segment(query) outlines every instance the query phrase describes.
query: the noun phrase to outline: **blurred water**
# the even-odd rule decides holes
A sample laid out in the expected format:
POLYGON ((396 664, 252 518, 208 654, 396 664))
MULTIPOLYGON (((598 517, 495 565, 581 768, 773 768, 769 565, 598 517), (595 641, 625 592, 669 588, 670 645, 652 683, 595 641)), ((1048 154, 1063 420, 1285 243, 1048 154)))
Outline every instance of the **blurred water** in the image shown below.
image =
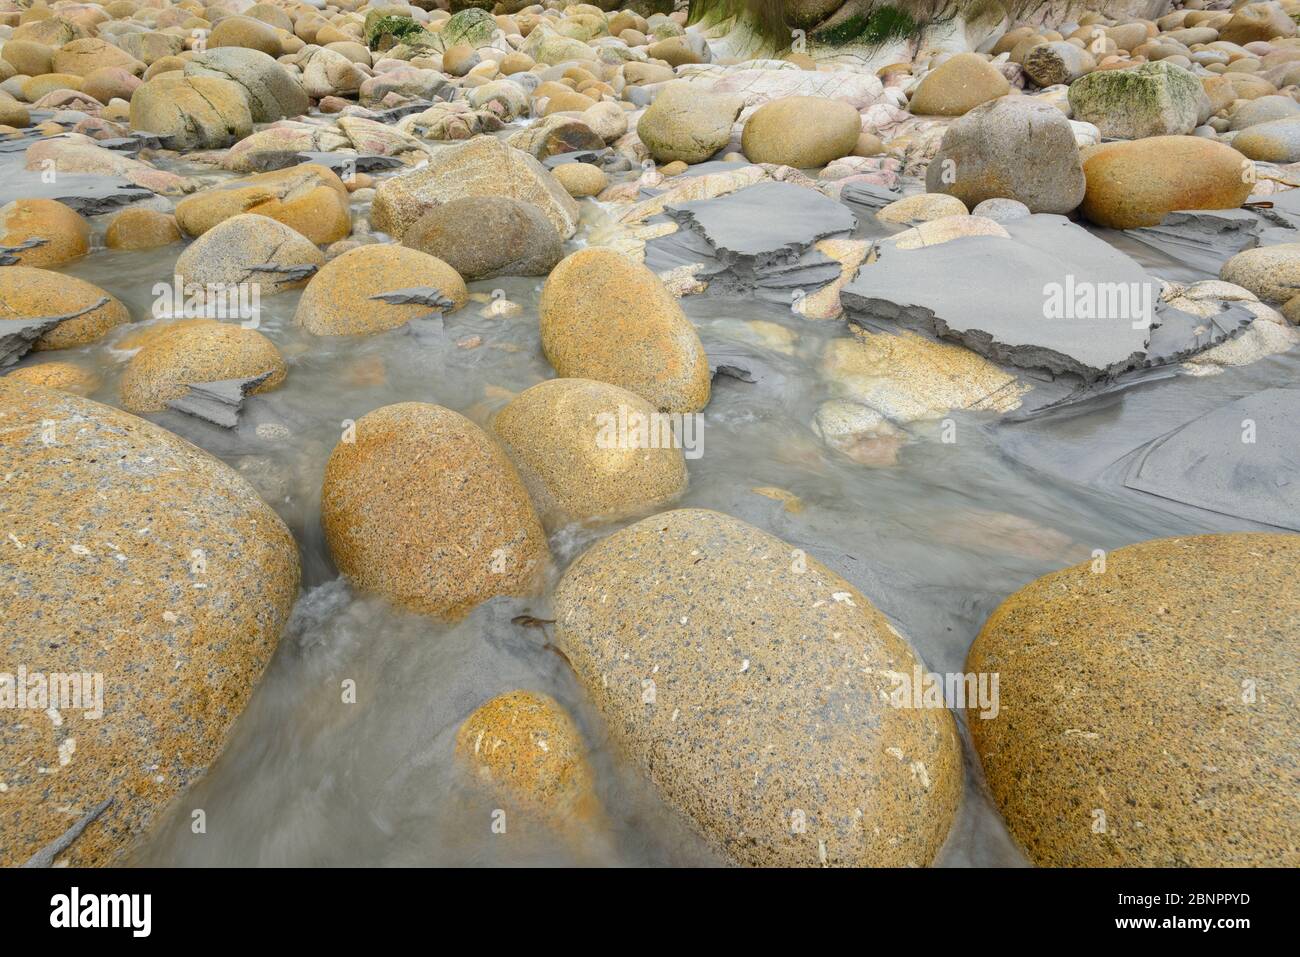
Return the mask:
MULTIPOLYGON (((481 424, 514 393, 553 375, 539 348, 536 308, 541 279, 503 279, 471 284, 485 298, 498 289, 525 308, 515 319, 483 318, 480 301, 446 318, 444 330, 417 337, 407 329, 362 339, 314 338, 291 325, 298 292, 262 299, 262 331, 283 351, 291 371, 281 390, 249 400, 247 425, 234 434, 173 412, 153 418, 238 468, 281 515, 301 544, 304 590, 277 653, 221 758, 135 853, 139 863, 187 865, 494 864, 584 863, 617 865, 721 863, 609 746, 562 656, 547 648, 547 632, 510 623, 519 614, 549 618, 549 598, 493 601, 451 627, 395 610, 380 598, 356 595, 336 576, 318 524, 322 469, 346 422, 397 400, 433 402, 461 411, 481 424), (608 826, 574 839, 514 827, 504 838, 491 831, 491 807, 464 789, 450 759, 455 730, 469 712, 492 695, 515 688, 546 690, 572 710, 592 750, 608 826), (206 834, 191 831, 193 810, 206 813, 206 834), (357 703, 343 704, 342 683, 356 682, 357 703), (468 349, 456 344, 476 335, 482 343, 468 349)), ((916 428, 894 468, 866 468, 825 447, 808 427, 815 408, 832 394, 816 370, 827 339, 848 334, 843 322, 810 322, 777 305, 689 297, 682 302, 712 355, 727 354, 759 375, 754 384, 720 377, 705 416, 703 456, 689 462, 690 486, 680 504, 729 512, 808 550, 860 588, 908 635, 930 669, 961 672, 967 650, 988 614, 1004 597, 1035 577, 1107 549, 1147 538, 1249 525, 1118 495, 1055 471, 1029 468, 1005 452, 1007 431, 987 415, 957 415, 957 442, 940 443, 935 425, 916 428), (761 318, 793 333, 789 354, 762 344, 748 323, 761 318), (800 513, 750 491, 758 485, 785 488, 803 500, 800 513)), ((1220 376, 1178 383, 1176 408, 1142 399, 1162 384, 1119 398, 1053 427, 1073 449, 1088 449, 1123 413, 1160 432, 1187 418, 1188 401, 1211 406, 1266 385, 1295 381, 1299 362, 1282 356, 1220 376)), ((939 863, 953 865, 1024 864, 982 791, 968 743, 966 798, 939 863)), ((179 246, 147 253, 98 252, 66 270, 114 292, 138 319, 149 315, 153 283, 169 282, 179 246)), ((26 360, 69 359, 97 367, 105 379, 93 398, 117 405, 117 381, 130 354, 113 348, 110 342, 26 360)), ((578 552, 616 526, 560 529, 551 539, 558 573, 578 552)), ((600 218, 600 209, 588 201, 584 232, 600 218)))

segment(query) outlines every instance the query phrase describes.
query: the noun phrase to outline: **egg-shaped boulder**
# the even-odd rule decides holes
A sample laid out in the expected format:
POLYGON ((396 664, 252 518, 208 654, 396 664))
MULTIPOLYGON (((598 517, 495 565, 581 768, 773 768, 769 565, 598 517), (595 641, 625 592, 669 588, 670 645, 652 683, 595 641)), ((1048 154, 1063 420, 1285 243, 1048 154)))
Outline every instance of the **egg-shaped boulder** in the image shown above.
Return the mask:
POLYGON ((1300 792, 1296 787, 1295 755, 1300 751, 1300 672, 1300 590, 1293 571, 1300 554, 1300 534, 1234 533, 1153 540, 1117 549, 1091 561, 1041 577, 1007 598, 989 618, 969 652, 967 671, 999 675, 999 711, 987 720, 968 712, 970 732, 993 797, 1012 833, 1034 862, 1044 866, 1155 867, 1300 866, 1300 792))
POLYGON ((554 594, 556 639, 616 741, 671 805, 683 812, 709 842, 740 864, 790 866, 926 866, 947 836, 961 792, 963 771, 955 723, 945 707, 910 707, 911 698, 896 696, 896 675, 911 676, 920 663, 912 648, 859 590, 798 548, 736 518, 709 510, 681 509, 649 517, 596 543, 569 566, 554 594))
POLYGON ((710 396, 710 375, 706 353, 694 328, 658 277, 644 266, 608 247, 589 247, 564 258, 551 273, 543 287, 539 305, 542 349, 559 376, 592 379, 620 386, 645 398, 657 411, 685 413, 703 410, 710 396))
POLYGON ((403 607, 442 618, 455 619, 494 595, 522 595, 534 591, 549 557, 545 536, 524 486, 505 452, 483 430, 460 414, 437 405, 409 402, 380 407, 357 420, 333 451, 326 465, 320 511, 326 540, 338 569, 359 588, 381 594, 403 607))
MULTIPOLYGON (((6 710, 0 742, 0 866, 18 866, 45 851, 71 826, 112 801, 53 862, 75 867, 117 863, 174 799, 215 761, 274 650, 299 586, 298 549, 284 524, 235 470, 166 430, 105 404, 0 377, 0 473, 6 476, 2 506, 5 537, 0 565, 0 659, 8 678, 22 665, 27 685, 22 709, 6 710)), ((0 700, 17 709, 17 682, 0 679, 0 700)))

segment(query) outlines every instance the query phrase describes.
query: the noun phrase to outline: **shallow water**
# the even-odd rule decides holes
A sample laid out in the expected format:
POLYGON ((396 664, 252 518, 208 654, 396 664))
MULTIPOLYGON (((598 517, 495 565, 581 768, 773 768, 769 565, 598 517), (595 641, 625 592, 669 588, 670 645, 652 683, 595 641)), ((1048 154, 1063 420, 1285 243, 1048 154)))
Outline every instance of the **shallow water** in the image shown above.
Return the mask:
MULTIPOLYGON (((611 749, 562 656, 548 647, 548 630, 511 623, 516 615, 550 618, 549 598, 492 601, 452 627, 396 610, 380 598, 354 594, 333 569, 318 522, 319 490, 325 462, 346 424, 373 409, 397 401, 433 402, 461 411, 482 425, 518 391, 553 375, 539 347, 536 306, 542 279, 493 279, 470 285, 486 299, 496 289, 525 308, 515 319, 483 318, 479 301, 418 334, 406 329, 361 339, 310 337, 291 324, 299 292, 262 299, 261 329, 284 353, 291 371, 282 389, 249 400, 241 429, 232 433, 174 412, 150 417, 222 458, 248 478, 297 536, 303 560, 303 592, 274 659, 219 760, 134 854, 138 863, 182 865, 490 864, 494 863, 715 864, 722 862, 611 749), (567 837, 491 829, 492 808, 465 790, 450 760, 455 730, 467 714, 491 695, 521 687, 547 691, 573 711, 593 752, 607 826, 567 837), (358 701, 344 704, 342 686, 354 680, 358 701), (205 834, 190 827, 196 808, 205 812, 205 834), (474 349, 457 344, 480 336, 474 349)), ((1000 426, 990 415, 956 415, 956 442, 940 442, 937 424, 915 426, 895 468, 865 468, 823 445, 808 426, 818 404, 833 395, 817 371, 825 341, 848 334, 843 321, 815 322, 771 304, 687 296, 682 302, 711 355, 752 370, 756 383, 719 376, 704 420, 702 457, 688 461, 691 485, 678 505, 718 508, 806 549, 866 593, 912 641, 929 670, 957 673, 983 621, 1003 598, 1038 575, 1087 559, 1093 551, 1160 536, 1258 526, 1086 484, 1123 450, 1114 436, 1162 433, 1195 413, 1264 387, 1295 382, 1300 360, 1285 355, 1216 376, 1145 385, 1064 419, 1000 426), (789 354, 760 343, 745 323, 758 318, 779 324, 795 334, 789 354), (751 491, 758 486, 778 486, 800 497, 799 513, 751 491)), ((982 793, 976 761, 966 741, 966 797, 938 864, 952 866, 1026 863, 982 793)), ((117 294, 137 318, 149 315, 155 283, 169 282, 179 246, 148 253, 98 252, 66 270, 117 294)), ((117 405, 117 381, 130 354, 110 348, 131 326, 101 344, 35 357, 92 363, 105 377, 93 399, 117 405)), ((564 528, 551 537, 556 574, 584 548, 618 526, 564 528)), ((1159 275, 1186 280, 1196 275, 1171 275, 1138 248, 1124 248, 1159 275)), ((602 216, 598 204, 586 200, 585 224, 571 249, 602 216)))

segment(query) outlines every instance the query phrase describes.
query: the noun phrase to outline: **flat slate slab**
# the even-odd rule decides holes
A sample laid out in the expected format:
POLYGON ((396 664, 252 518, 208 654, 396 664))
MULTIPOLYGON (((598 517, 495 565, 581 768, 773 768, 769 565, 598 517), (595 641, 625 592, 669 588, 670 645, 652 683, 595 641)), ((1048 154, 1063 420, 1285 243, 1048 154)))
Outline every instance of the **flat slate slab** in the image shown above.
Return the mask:
POLYGON ((683 228, 697 232, 715 252, 715 257, 729 266, 746 260, 756 270, 793 263, 817 241, 834 236, 848 236, 857 226, 856 216, 845 206, 812 189, 770 180, 713 199, 693 201, 665 207, 666 214, 683 228))
POLYGON ((1149 369, 1179 361, 1241 333, 1254 319, 1242 308, 1229 308, 1211 320, 1185 314, 1159 301, 1161 283, 1135 260, 1062 216, 1039 214, 1004 224, 1011 237, 968 237, 914 250, 901 250, 882 242, 878 262, 863 267, 841 293, 846 310, 878 319, 889 319, 961 344, 1002 365, 1079 378, 1085 383, 1114 379, 1131 370, 1149 369), (1054 311, 1048 305, 1053 298, 1065 308, 1054 311))
POLYGON ((1123 483, 1126 487, 1215 512, 1260 523, 1300 531, 1300 449, 1295 442, 1295 424, 1300 418, 1300 390, 1275 388, 1265 390, 1220 407, 1189 422, 1150 443, 1137 454, 1123 483))

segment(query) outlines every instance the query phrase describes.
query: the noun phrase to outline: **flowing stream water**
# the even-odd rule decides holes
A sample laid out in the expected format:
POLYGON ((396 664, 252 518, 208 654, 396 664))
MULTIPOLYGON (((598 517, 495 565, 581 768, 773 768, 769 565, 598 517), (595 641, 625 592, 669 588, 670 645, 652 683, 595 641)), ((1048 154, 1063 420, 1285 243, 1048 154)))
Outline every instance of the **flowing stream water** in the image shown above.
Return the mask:
MULTIPOLYGON (((294 327, 298 291, 262 299, 260 329, 285 355, 291 371, 280 390, 250 399, 246 417, 275 426, 227 431, 175 412, 151 417, 227 462, 246 477, 293 531, 301 550, 304 588, 277 652, 220 758, 133 853, 135 863, 171 865, 718 864, 722 861, 611 747, 563 657, 550 646, 550 627, 512 623, 517 616, 550 619, 550 586, 540 598, 493 600, 454 625, 439 624, 350 589, 333 567, 317 517, 323 467, 347 422, 388 403, 422 400, 460 411, 484 426, 510 395, 553 375, 540 350, 536 309, 542 278, 471 283, 481 300, 498 290, 525 310, 516 318, 484 318, 482 300, 447 316, 442 331, 401 329, 367 338, 319 338, 294 327), (608 827, 575 838, 492 831, 491 809, 467 790, 451 758, 456 729, 469 712, 491 696, 517 687, 546 691, 573 712, 591 750, 608 827), (354 680, 357 703, 344 703, 341 688, 354 680), (194 810, 204 810, 205 833, 193 833, 194 810)), ((809 321, 778 305, 695 296, 681 301, 711 353, 752 357, 758 382, 720 376, 704 418, 702 456, 689 461, 690 485, 679 505, 727 511, 806 550, 862 589, 910 640, 930 670, 957 673, 984 620, 1004 597, 1044 573, 1088 559, 1092 551, 1168 535, 1258 527, 1240 521, 1107 490, 1061 470, 1036 469, 1008 453, 1007 434, 1043 432, 1043 424, 1001 425, 989 414, 954 415, 957 441, 941 442, 937 424, 916 426, 895 467, 867 468, 826 447, 809 428, 814 410, 833 393, 817 370, 826 340, 848 334, 844 321, 809 321), (799 496, 801 511, 751 491, 775 486, 799 496), (789 329, 789 341, 755 335, 753 319, 789 329)), ((1110 454, 1102 435, 1166 431, 1195 413, 1257 390, 1296 381, 1300 358, 1285 354, 1216 376, 1152 383, 1053 423, 1051 434, 1091 467, 1110 454)), ((978 763, 966 739, 966 785, 962 806, 937 864, 949 866, 1026 864, 982 790, 978 763)), ((65 269, 118 295, 137 320, 150 316, 154 284, 170 282, 178 245, 150 252, 98 251, 65 269)), ((95 366, 104 380, 91 398, 117 405, 117 382, 130 354, 110 347, 129 327, 102 343, 27 359, 67 359, 95 366)), ((578 553, 619 525, 564 528, 551 536, 555 578, 578 553)), ((589 199, 574 249, 608 213, 589 199)), ((1133 245, 1124 249, 1158 274, 1171 279, 1170 266, 1133 245)), ((13 172, 13 156, 0 158, 0 173, 13 172)))

